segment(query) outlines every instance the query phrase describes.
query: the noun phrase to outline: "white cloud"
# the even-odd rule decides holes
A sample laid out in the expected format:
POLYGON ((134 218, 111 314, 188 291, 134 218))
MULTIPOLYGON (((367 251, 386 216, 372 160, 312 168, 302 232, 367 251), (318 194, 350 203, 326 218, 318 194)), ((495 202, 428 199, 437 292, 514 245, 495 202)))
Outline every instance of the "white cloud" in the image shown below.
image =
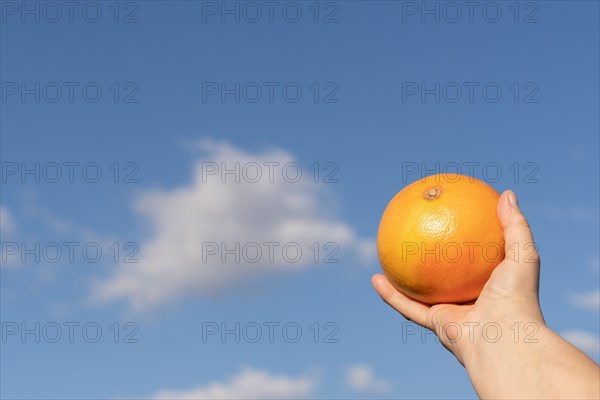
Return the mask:
POLYGON ((388 392, 390 389, 389 383, 384 380, 378 379, 375 376, 373 369, 367 365, 355 365, 347 368, 346 378, 347 384, 352 388, 358 391, 371 393, 374 394, 380 394, 388 392))
POLYGON ((185 391, 160 391, 153 396, 154 399, 175 400, 229 399, 290 399, 305 398, 310 396, 316 386, 316 379, 311 376, 290 377, 283 375, 273 375, 266 371, 254 369, 245 369, 237 375, 232 377, 226 382, 216 382, 185 391))
POLYGON ((365 240, 361 240, 358 245, 358 250, 360 259, 366 264, 372 264, 373 262, 377 262, 377 254, 376 241, 367 239, 365 240))
POLYGON ((72 233, 75 229, 72 223, 36 205, 28 204, 24 209, 24 213, 27 217, 32 218, 41 223, 50 230, 53 234, 65 234, 72 233))
POLYGON ((326 256, 339 258, 347 248, 363 259, 374 256, 372 240, 361 239, 350 225, 336 217, 327 184, 312 183, 312 172, 305 166, 303 172, 305 178, 295 183, 288 182, 295 176, 295 169, 288 170, 287 180, 282 176, 283 165, 295 162, 291 154, 280 150, 274 150, 259 154, 252 154, 223 143, 204 141, 199 144, 206 155, 195 163, 192 182, 169 190, 158 190, 142 194, 137 200, 135 208, 148 222, 150 238, 140 243, 139 263, 121 264, 111 277, 94 285, 92 298, 96 301, 105 302, 119 299, 126 300, 134 310, 147 310, 170 303, 178 297, 218 292, 256 274, 298 269, 327 264, 322 262, 326 256), (240 182, 236 184, 234 175, 206 174, 215 164, 221 170, 235 168, 236 161, 240 165, 241 175, 240 182), (239 242, 240 261, 220 250, 234 249, 239 242), (262 174, 258 183, 251 183, 257 172, 256 167, 243 168, 252 165, 259 165, 262 174), (303 251, 297 262, 291 262, 298 247, 303 251), (339 253, 335 256, 335 246, 325 247, 329 241, 339 245, 339 253), (268 167, 270 162, 278 162, 279 166, 268 167), (317 242, 319 253, 312 245, 317 242), (213 248, 211 243, 216 243, 218 248, 213 248), (220 248, 223 242, 226 248, 220 248))
MULTIPOLYGON (((0 206, 0 235, 8 235, 13 233, 16 229, 16 223, 12 215, 9 211, 5 206, 0 206)), ((15 244, 10 244, 5 242, 0 250, 0 266, 5 267, 18 265, 18 257, 14 253, 14 248, 9 251, 8 246, 18 246, 15 244)))
POLYGON ((600 310, 600 289, 585 293, 580 293, 571 295, 569 301, 574 305, 581 308, 585 308, 593 310, 600 310))
POLYGON ((13 217, 9 211, 5 206, 0 206, 0 233, 5 234, 13 232, 16 228, 16 224, 13 217))
POLYGON ((562 336, 567 340, 580 349, 585 352, 591 355, 596 355, 600 354, 600 337, 597 336, 585 331, 579 330, 570 330, 562 332, 562 336))
POLYGON ((572 205, 570 206, 545 206, 543 209, 544 213, 549 217, 553 219, 568 220, 584 222, 597 222, 599 217, 599 210, 598 208, 579 205, 572 205))
POLYGON ((596 254, 589 257, 588 261, 588 265, 590 270, 597 273, 600 272, 600 254, 596 254))

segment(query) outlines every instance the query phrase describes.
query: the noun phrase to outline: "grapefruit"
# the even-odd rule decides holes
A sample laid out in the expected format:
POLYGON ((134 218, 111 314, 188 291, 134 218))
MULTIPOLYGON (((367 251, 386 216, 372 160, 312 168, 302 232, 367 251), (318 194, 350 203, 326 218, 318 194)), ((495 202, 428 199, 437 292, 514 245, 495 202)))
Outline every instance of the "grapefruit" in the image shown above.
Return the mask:
POLYGON ((395 287, 409 297, 428 304, 469 302, 476 299, 496 266, 504 259, 504 238, 497 214, 498 193, 489 185, 472 177, 458 174, 438 174, 428 176, 412 183, 397 193, 387 206, 380 221, 377 238, 377 252, 384 274, 395 287))

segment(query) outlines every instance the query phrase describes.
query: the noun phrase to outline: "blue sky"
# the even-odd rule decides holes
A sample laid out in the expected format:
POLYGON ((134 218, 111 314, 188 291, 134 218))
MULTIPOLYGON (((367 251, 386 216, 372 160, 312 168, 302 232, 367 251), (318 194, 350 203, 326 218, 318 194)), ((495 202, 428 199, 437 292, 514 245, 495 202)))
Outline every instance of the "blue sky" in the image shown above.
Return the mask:
POLYGON ((440 19, 422 12, 422 2, 379 1, 279 2, 272 14, 262 5, 260 19, 246 3, 227 2, 227 8, 240 10, 239 23, 217 3, 188 1, 84 2, 69 15, 38 2, 26 2, 31 9, 39 8, 39 22, 17 2, 0 2, 2 266, 0 272, 2 334, 1 395, 6 398, 128 398, 252 393, 310 397, 474 398, 465 370, 429 335, 404 337, 406 321, 383 304, 370 286, 370 276, 380 270, 372 249, 381 212, 395 193, 427 170, 474 166, 473 174, 499 190, 514 189, 531 224, 542 257, 541 300, 546 322, 598 360, 599 220, 599 3, 584 1, 497 2, 482 2, 469 21, 467 8, 459 19, 445 2, 427 2, 426 9, 440 9, 440 19), (218 255, 202 263, 202 243, 259 243, 264 256, 255 263, 220 260, 218 255), (263 179, 256 183, 208 174, 213 165, 234 167, 236 162, 250 174, 253 163, 260 165, 263 179), (294 264, 276 252, 274 262, 266 260, 264 242, 297 243, 305 256, 294 264), (203 338, 203 330, 222 324, 250 335, 257 323, 264 334, 257 342, 216 334, 203 338), (303 172, 297 183, 276 169, 273 183, 265 179, 269 164, 279 168, 289 163, 303 172), (64 251, 56 263, 47 262, 55 253, 19 258, 37 243, 50 252, 54 242, 64 251), (103 330, 98 342, 89 344, 80 329, 89 323, 103 330), (94 264, 79 251, 84 246, 102 249, 104 255, 94 264), (295 344, 278 329, 286 325, 303 329, 295 344), (40 344, 32 334, 21 338, 22 324, 33 330, 40 322, 40 344), (65 254, 64 242, 78 243, 72 263, 65 254), (50 344, 54 323, 62 327, 62 338, 50 344), (40 176, 20 174, 24 168, 34 168, 39 162, 40 176), (265 323, 279 324, 270 343, 265 323), (75 323, 73 344, 67 338, 70 322, 75 323), (62 177, 52 184, 56 165, 61 166, 62 177), (418 172, 407 177, 402 172, 416 164, 418 172), (338 263, 323 262, 333 249, 338 263), (139 263, 123 262, 131 252, 139 263), (315 241, 321 251, 313 261, 315 241), (222 94, 222 84, 235 94, 222 94))

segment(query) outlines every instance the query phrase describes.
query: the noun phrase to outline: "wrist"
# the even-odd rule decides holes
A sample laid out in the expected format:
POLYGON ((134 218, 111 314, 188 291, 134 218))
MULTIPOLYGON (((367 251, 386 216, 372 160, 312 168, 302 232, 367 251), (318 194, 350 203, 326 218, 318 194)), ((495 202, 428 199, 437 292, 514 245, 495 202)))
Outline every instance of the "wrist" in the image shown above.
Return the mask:
POLYGON ((550 331, 543 319, 526 316, 517 316, 510 318, 465 321, 461 323, 462 329, 461 335, 454 334, 459 330, 442 329, 442 335, 446 336, 443 340, 448 348, 452 351, 468 371, 472 369, 477 370, 482 363, 491 362, 503 357, 508 353, 517 354, 522 351, 541 349, 550 331))

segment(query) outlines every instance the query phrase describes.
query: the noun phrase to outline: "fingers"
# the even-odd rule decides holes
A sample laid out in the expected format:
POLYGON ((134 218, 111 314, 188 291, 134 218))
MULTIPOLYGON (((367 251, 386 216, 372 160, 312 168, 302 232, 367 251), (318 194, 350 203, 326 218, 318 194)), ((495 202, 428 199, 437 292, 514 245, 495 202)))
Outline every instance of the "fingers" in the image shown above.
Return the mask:
POLYGON ((380 274, 377 274, 372 277, 372 283, 375 289, 384 301, 389 305, 396 310, 406 318, 420 325, 430 329, 430 322, 428 319, 428 315, 429 307, 419 302, 408 297, 400 292, 394 287, 389 282, 385 276, 380 274))
POLYGON ((506 258, 518 264, 539 264, 539 257, 536 250, 531 230, 527 220, 520 210, 515 194, 510 190, 506 190, 500 197, 497 212, 503 231, 505 242, 505 250, 506 258))

